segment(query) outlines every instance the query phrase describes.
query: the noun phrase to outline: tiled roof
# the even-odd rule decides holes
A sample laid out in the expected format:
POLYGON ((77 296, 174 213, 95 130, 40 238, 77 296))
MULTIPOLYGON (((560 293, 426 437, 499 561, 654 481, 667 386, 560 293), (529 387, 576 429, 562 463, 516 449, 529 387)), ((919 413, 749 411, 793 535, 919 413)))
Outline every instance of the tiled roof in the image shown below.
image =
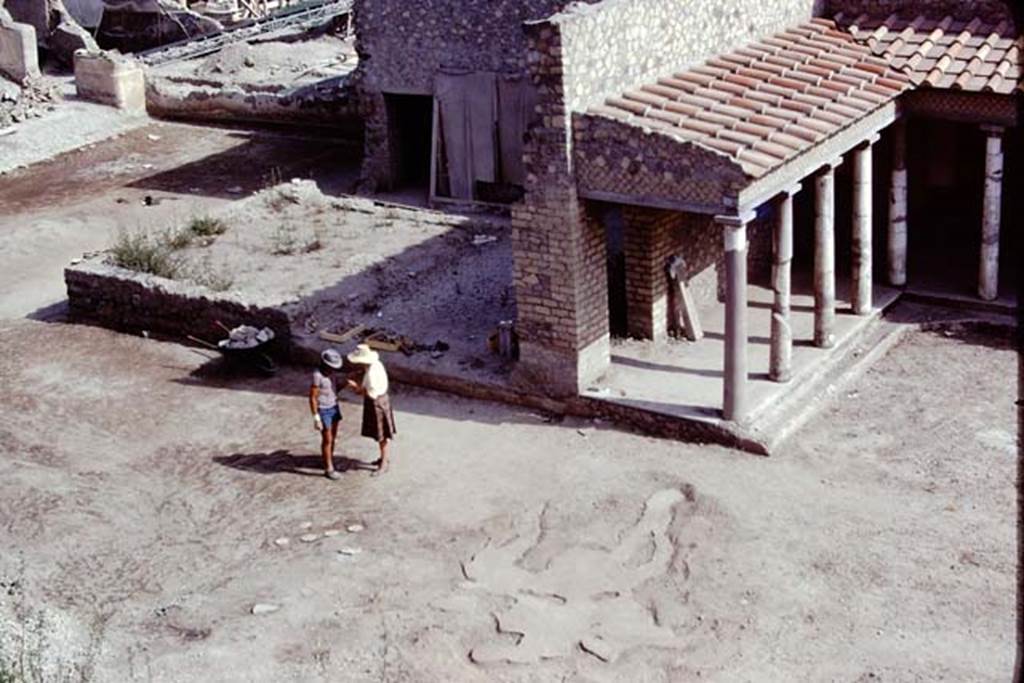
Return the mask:
POLYGON ((838 23, 879 56, 889 60, 893 67, 903 70, 918 86, 1003 94, 1009 94, 1022 87, 1021 74, 1023 62, 1021 36, 1013 34, 1010 22, 986 23, 981 19, 957 20, 950 16, 939 18, 916 17, 901 18, 895 14, 882 19, 862 15, 856 17, 839 14, 836 18, 838 23))
POLYGON ((624 119, 632 123, 653 128, 729 155, 751 176, 760 177, 895 99, 910 86, 908 79, 827 19, 816 19, 698 66, 608 99, 604 105, 592 108, 590 113, 624 119))

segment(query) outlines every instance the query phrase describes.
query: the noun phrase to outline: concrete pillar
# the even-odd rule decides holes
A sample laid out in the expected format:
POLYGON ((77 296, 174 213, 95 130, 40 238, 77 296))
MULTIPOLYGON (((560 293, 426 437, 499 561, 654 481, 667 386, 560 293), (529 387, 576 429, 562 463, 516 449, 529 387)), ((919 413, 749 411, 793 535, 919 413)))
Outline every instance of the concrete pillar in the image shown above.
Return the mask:
POLYGON ((738 422, 743 420, 747 413, 747 385, 748 381, 747 358, 747 345, 748 339, 746 319, 747 295, 747 225, 756 215, 752 213, 736 216, 717 216, 716 221, 723 227, 724 235, 726 277, 726 299, 723 404, 723 418, 738 422))
POLYGON ((908 229, 907 225, 908 183, 906 160, 906 122, 902 118, 892 126, 892 171, 890 187, 889 216, 887 250, 888 280, 891 285, 900 287, 906 285, 907 271, 907 251, 908 229))
POLYGON ((835 191, 834 170, 841 162, 841 158, 821 168, 815 176, 816 197, 815 202, 814 294, 815 303, 814 340, 815 345, 821 348, 831 348, 834 344, 834 335, 836 300, 835 289, 835 268, 834 199, 835 191))
POLYGON ((998 297, 999 260, 999 249, 1003 170, 1002 127, 986 126, 982 128, 987 133, 986 148, 984 195, 978 293, 983 300, 992 300, 998 297))
POLYGON ((851 302, 854 313, 858 315, 866 315, 872 311, 873 261, 872 240, 873 210, 872 148, 879 136, 873 136, 853 151, 853 206, 851 302))
POLYGON ((769 375, 772 380, 778 382, 787 382, 791 377, 792 336, 791 325, 791 266, 793 255, 793 196, 801 189, 799 184, 783 192, 777 200, 776 217, 773 234, 773 252, 772 285, 774 295, 771 323, 771 338, 769 375))

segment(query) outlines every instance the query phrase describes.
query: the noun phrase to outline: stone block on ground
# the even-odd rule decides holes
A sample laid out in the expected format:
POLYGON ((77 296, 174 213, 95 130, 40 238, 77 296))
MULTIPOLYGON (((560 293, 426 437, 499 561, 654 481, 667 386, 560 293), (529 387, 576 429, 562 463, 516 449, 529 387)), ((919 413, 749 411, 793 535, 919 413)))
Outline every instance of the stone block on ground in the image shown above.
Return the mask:
POLYGON ((145 111, 145 79, 141 64, 112 52, 88 51, 82 50, 75 53, 74 68, 76 87, 78 95, 85 99, 131 111, 145 111))
POLYGON ((0 76, 5 76, 21 84, 31 78, 39 77, 40 73, 38 61, 35 30, 31 25, 14 22, 7 13, 0 8, 0 44, 0 76))

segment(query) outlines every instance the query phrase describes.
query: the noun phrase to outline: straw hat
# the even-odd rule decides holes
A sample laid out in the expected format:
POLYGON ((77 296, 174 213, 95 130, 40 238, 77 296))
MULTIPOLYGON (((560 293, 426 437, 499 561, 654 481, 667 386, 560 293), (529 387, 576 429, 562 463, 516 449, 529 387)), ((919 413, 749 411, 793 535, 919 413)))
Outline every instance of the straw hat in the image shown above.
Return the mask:
POLYGON ((347 355, 347 360, 354 364, 370 365, 378 361, 379 355, 366 344, 358 344, 354 351, 347 355))
POLYGON ((341 356, 338 351, 330 348, 322 351, 321 358, 322 362, 327 366, 334 369, 340 369, 343 364, 341 356))

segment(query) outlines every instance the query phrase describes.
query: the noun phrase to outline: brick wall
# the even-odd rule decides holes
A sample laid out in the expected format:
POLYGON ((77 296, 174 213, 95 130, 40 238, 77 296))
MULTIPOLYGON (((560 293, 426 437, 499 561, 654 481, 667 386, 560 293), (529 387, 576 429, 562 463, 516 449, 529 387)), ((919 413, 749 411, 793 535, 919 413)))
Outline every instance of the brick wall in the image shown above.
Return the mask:
POLYGON ((525 199, 512 207, 512 240, 515 258, 514 275, 521 354, 513 379, 541 386, 550 394, 573 395, 606 370, 609 360, 606 253, 606 233, 595 208, 579 200, 572 172, 570 121, 563 105, 561 58, 561 38, 555 26, 533 24, 526 29, 531 52, 531 75, 539 95, 538 113, 540 124, 529 132, 524 155, 528 171, 525 199))
MULTIPOLYGON (((669 283, 665 267, 671 257, 677 255, 683 258, 685 266, 683 275, 696 305, 705 308, 719 304, 725 298, 723 231, 715 222, 712 216, 639 207, 623 207, 624 239, 626 257, 627 323, 629 335, 637 338, 663 340, 669 331, 669 283)), ((768 277, 771 264, 770 223, 758 220, 748 228, 749 245, 748 260, 752 279, 768 277)))
POLYGON ((665 340, 668 330, 668 284, 665 266, 670 256, 678 251, 682 230, 682 214, 639 207, 623 207, 623 213, 626 280, 627 330, 629 336, 644 339, 665 340))

